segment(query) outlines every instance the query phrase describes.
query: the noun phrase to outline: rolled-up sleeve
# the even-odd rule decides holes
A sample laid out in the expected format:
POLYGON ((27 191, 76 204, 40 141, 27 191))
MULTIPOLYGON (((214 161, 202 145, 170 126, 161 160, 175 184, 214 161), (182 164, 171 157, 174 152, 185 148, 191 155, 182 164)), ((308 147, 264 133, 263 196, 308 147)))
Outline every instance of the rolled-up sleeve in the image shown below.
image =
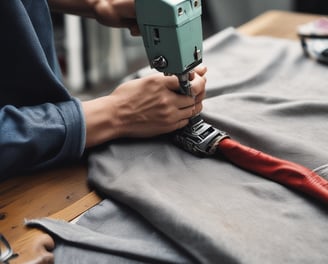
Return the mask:
POLYGON ((71 162, 79 159, 83 154, 85 143, 85 124, 80 101, 76 99, 72 99, 68 101, 57 103, 45 103, 37 106, 23 107, 18 108, 10 105, 0 108, 0 179, 5 178, 11 174, 23 171, 32 170, 71 162))

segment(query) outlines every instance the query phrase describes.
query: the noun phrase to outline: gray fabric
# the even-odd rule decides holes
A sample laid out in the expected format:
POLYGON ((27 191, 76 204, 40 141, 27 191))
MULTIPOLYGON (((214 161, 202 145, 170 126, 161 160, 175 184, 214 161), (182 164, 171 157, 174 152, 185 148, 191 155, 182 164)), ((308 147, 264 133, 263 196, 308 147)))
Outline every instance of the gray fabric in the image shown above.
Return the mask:
MULTIPOLYGON (((242 170, 223 159, 194 157, 172 145, 166 137, 138 140, 119 140, 102 146, 90 156, 89 179, 93 186, 105 195, 128 206, 141 215, 139 219, 150 224, 201 263, 328 263, 328 210, 317 202, 283 186, 242 170)), ((328 143, 326 139, 328 128, 327 116, 328 110, 328 90, 327 67, 304 58, 299 43, 277 39, 259 37, 255 38, 238 35, 234 30, 229 29, 206 41, 204 63, 209 67, 207 91, 208 98, 204 103, 203 117, 219 129, 227 131, 235 140, 275 156, 296 162, 315 170, 325 178, 328 173, 328 143)), ((93 219, 84 223, 94 230, 108 221, 103 217, 93 219)), ((83 254, 78 254, 79 263, 89 263, 83 261, 83 254)), ((144 242, 148 240, 147 232, 143 232, 144 242)), ((154 243, 153 248, 162 248, 161 244, 154 243)), ((48 226, 44 219, 41 223, 48 226)))
POLYGON ((68 224, 67 222, 50 219, 35 220, 27 221, 30 226, 35 226, 42 225, 50 234, 56 234, 55 263, 67 263, 71 264, 92 263, 129 263, 133 264, 138 263, 193 263, 192 258, 175 244, 174 244, 151 226, 138 215, 134 212, 122 205, 106 199, 95 207, 87 211, 78 222, 78 224, 68 224))

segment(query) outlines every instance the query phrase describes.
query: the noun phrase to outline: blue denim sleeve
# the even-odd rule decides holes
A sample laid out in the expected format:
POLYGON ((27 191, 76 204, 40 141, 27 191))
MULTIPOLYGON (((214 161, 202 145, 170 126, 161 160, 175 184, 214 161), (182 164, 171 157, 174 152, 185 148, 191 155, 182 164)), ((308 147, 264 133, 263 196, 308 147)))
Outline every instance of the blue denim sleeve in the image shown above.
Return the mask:
POLYGON ((83 154, 85 143, 85 123, 80 103, 76 98, 62 103, 46 103, 38 106, 24 107, 17 108, 10 105, 4 106, 0 110, 0 179, 5 178, 14 173, 37 169, 75 161, 79 159, 83 154))

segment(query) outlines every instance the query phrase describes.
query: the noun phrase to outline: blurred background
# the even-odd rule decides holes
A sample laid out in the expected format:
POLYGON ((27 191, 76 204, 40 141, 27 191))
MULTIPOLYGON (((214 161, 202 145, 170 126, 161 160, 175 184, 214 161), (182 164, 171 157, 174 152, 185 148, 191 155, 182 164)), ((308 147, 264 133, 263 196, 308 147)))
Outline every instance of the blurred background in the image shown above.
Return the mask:
MULTIPOLYGON (((121 81, 124 78, 139 69, 148 65, 141 37, 134 37, 130 36, 129 31, 122 29, 114 29, 103 26, 91 19, 86 19, 75 16, 68 15, 64 15, 53 13, 52 15, 54 24, 55 40, 59 60, 62 70, 65 84, 72 94, 83 99, 88 99, 110 93, 121 81)), ((203 10, 203 23, 204 39, 219 31, 229 27, 237 27, 266 11, 271 10, 279 10, 328 15, 328 0, 322 0, 213 0, 202 0, 203 10)))

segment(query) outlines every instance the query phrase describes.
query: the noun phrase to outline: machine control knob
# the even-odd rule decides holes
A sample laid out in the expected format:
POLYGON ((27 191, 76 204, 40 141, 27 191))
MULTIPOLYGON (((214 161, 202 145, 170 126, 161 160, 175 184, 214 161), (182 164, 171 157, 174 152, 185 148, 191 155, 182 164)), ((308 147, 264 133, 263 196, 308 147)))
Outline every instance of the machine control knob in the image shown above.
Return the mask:
POLYGON ((155 69, 163 69, 167 67, 168 65, 168 63, 164 56, 160 56, 158 57, 154 59, 153 58, 152 65, 155 69))

